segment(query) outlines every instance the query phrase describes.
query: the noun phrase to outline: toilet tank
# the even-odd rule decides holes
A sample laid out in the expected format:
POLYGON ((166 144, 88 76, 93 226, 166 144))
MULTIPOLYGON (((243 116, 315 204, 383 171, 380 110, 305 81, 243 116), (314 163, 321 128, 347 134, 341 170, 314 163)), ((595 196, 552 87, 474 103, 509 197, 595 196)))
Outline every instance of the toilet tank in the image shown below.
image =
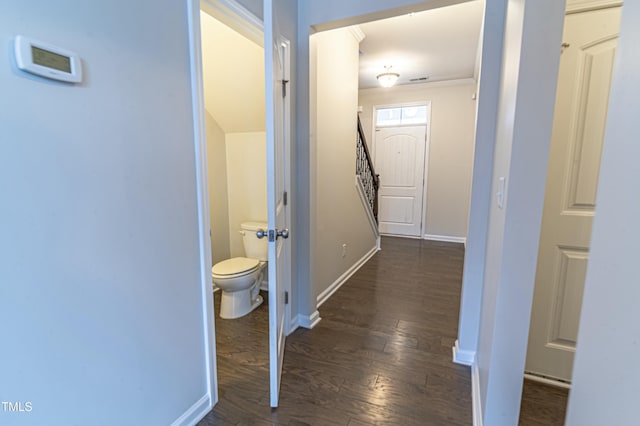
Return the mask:
POLYGON ((266 231, 268 227, 266 222, 243 222, 241 226, 243 237, 243 243, 246 257, 256 259, 263 261, 268 261, 268 240, 266 236, 261 239, 257 238, 256 233, 259 229, 265 230, 266 231))

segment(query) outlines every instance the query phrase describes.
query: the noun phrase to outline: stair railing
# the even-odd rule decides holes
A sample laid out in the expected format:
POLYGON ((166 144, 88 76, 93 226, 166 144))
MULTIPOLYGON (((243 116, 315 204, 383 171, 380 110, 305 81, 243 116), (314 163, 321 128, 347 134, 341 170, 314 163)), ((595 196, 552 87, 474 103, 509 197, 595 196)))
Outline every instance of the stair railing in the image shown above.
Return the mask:
POLYGON ((357 145, 356 168, 356 173, 360 178, 367 200, 374 218, 378 223, 378 201, 379 175, 375 173, 372 159, 368 149, 359 116, 357 118, 357 145))

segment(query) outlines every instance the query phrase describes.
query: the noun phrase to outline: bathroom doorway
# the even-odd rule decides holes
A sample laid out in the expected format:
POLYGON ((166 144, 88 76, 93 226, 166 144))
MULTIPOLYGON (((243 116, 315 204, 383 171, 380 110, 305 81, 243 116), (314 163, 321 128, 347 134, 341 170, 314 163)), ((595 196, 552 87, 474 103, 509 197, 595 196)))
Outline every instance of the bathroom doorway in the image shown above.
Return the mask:
MULTIPOLYGON (((248 257, 243 239, 247 231, 240 231, 246 222, 263 223, 265 229, 287 230, 290 222, 290 209, 286 201, 290 180, 289 114, 288 97, 283 94, 282 101, 273 97, 274 87, 289 81, 289 58, 288 41, 279 39, 273 55, 263 49, 265 35, 272 37, 269 31, 263 31, 263 22, 233 0, 209 0, 201 3, 202 65, 206 138, 207 183, 208 187, 212 265, 233 258, 248 257), (265 64, 280 63, 281 74, 273 74, 274 67, 265 64)), ((246 315, 233 319, 220 319, 221 290, 214 293, 216 336, 216 354, 220 386, 235 386, 239 379, 245 380, 251 391, 261 395, 260 400, 271 397, 271 406, 277 405, 277 394, 283 357, 284 339, 291 323, 290 305, 284 303, 290 294, 290 244, 284 242, 288 232, 281 232, 283 238, 272 238, 265 232, 265 241, 269 238, 269 264, 265 268, 260 287, 264 302, 246 315)))

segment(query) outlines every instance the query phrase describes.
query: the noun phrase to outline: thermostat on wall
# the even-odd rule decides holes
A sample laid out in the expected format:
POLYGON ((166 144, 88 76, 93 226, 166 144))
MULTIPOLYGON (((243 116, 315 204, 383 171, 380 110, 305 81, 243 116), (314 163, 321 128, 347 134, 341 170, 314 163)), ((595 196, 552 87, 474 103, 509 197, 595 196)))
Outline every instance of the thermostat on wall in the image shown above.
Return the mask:
POLYGON ((19 35, 15 37, 14 48, 16 62, 19 69, 47 78, 72 83, 79 83, 82 79, 82 70, 80 58, 76 53, 46 43, 31 39, 19 35))

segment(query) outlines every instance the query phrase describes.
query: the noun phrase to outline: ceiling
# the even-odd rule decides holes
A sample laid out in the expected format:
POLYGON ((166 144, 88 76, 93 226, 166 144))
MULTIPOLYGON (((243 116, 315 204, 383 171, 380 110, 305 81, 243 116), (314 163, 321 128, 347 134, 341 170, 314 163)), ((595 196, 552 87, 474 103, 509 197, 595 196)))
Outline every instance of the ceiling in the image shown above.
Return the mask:
POLYGON ((265 131, 264 49, 207 14, 201 11, 201 27, 202 37, 204 94, 205 108, 225 133, 265 131))
POLYGON ((362 24, 358 26, 366 36, 360 44, 360 60, 359 83, 360 89, 379 87, 375 76, 385 72, 385 66, 392 66, 391 71, 400 74, 397 84, 407 84, 467 78, 474 78, 484 4, 483 0, 475 0, 455 5, 362 24), (428 76, 428 80, 409 81, 413 79, 419 79, 428 76))
MULTIPOLYGON (((376 78, 378 74, 385 72, 385 66, 392 65, 391 71, 401 74, 397 84, 411 84, 410 79, 428 77, 429 82, 474 77, 483 9, 483 0, 473 0, 465 3, 367 23, 358 26, 366 36, 361 43, 359 85, 361 89, 379 87, 376 78)), ((262 47, 217 20, 207 13, 201 12, 204 93, 205 107, 225 133, 265 131, 264 51, 262 47)), ((420 84, 426 80, 417 80, 420 84)))

